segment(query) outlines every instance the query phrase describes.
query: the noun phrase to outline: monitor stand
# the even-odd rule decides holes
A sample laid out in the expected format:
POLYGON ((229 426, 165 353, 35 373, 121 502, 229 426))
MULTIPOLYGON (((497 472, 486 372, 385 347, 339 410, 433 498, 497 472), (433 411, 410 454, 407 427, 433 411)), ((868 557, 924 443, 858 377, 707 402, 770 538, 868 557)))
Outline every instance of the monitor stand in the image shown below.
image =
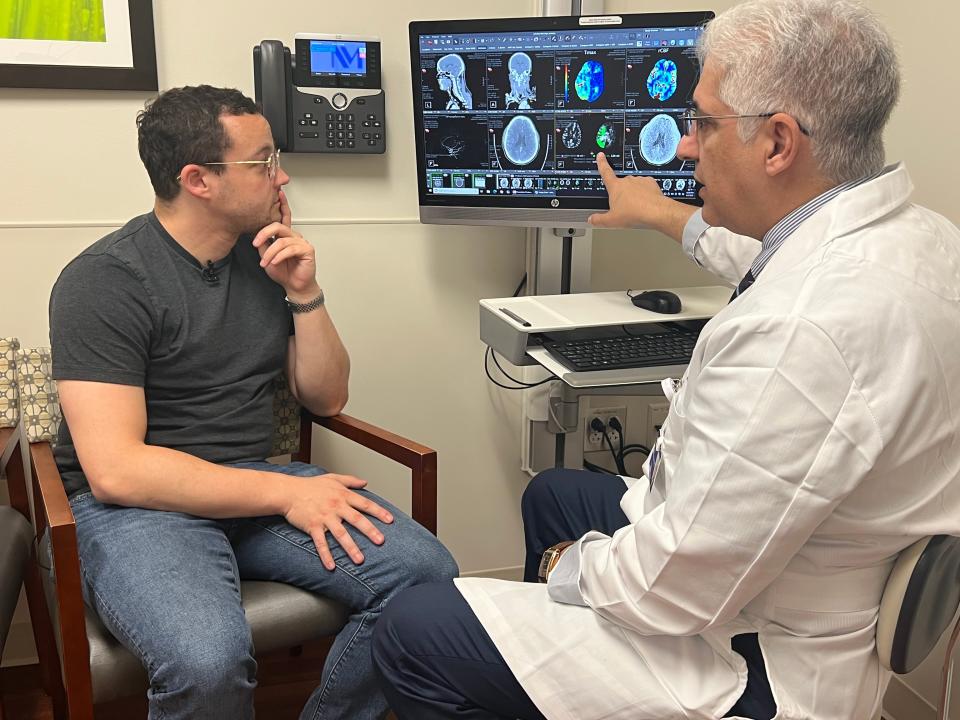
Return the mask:
MULTIPOLYGON (((585 235, 585 231, 572 228, 553 228, 554 234, 562 237, 560 294, 569 294, 571 287, 573 237, 585 235)), ((566 432, 560 432, 555 435, 555 468, 560 469, 564 468, 565 441, 566 432)))

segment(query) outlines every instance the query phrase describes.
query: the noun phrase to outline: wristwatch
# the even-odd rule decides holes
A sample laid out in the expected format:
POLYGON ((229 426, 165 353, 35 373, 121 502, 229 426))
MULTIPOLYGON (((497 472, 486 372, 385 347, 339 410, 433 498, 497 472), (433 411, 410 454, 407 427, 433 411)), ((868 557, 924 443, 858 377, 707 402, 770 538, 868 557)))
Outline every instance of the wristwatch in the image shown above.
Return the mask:
POLYGON ((575 543, 575 541, 563 541, 547 548, 544 552, 541 559, 538 571, 538 581, 542 583, 546 583, 550 573, 554 568, 558 562, 564 550, 575 543))
POLYGON ((319 295, 315 298, 305 303, 298 303, 291 300, 286 296, 284 298, 288 309, 292 313, 296 314, 309 312, 318 308, 324 304, 325 298, 323 291, 321 290, 319 295))

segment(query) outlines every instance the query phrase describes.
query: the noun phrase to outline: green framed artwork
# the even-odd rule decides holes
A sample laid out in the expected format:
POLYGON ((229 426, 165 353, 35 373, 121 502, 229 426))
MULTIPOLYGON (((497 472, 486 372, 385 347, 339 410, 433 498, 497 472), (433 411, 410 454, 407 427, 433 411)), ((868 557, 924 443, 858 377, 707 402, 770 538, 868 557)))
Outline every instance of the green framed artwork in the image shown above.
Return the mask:
POLYGON ((158 90, 152 5, 151 0, 0 0, 0 87, 145 90, 158 90))

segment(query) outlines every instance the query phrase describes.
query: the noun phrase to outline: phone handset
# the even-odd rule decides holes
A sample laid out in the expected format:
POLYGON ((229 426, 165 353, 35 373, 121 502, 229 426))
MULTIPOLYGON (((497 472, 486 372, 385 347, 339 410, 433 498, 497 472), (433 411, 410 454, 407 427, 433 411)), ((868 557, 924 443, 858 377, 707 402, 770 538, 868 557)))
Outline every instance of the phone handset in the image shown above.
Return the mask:
POLYGON ((270 124, 275 144, 278 149, 286 151, 291 150, 288 142, 289 124, 289 95, 292 82, 290 50, 277 40, 264 40, 253 49, 254 65, 255 97, 260 101, 264 116, 270 124))

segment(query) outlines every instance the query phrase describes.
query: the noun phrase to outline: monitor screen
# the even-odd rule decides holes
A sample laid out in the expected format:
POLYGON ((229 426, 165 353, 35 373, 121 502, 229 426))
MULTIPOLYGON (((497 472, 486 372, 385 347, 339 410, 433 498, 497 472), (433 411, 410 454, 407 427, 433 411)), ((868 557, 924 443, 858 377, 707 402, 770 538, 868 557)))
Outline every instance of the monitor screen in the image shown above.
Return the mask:
POLYGON ((617 174, 652 176, 666 196, 693 203, 699 203, 693 162, 679 159, 675 154, 681 135, 680 115, 690 107, 699 72, 695 46, 712 12, 688 12, 590 17, 554 17, 412 22, 410 33, 420 215, 423 222, 572 227, 583 226, 590 213, 608 208, 607 196, 595 166, 596 153, 603 151, 617 174))

